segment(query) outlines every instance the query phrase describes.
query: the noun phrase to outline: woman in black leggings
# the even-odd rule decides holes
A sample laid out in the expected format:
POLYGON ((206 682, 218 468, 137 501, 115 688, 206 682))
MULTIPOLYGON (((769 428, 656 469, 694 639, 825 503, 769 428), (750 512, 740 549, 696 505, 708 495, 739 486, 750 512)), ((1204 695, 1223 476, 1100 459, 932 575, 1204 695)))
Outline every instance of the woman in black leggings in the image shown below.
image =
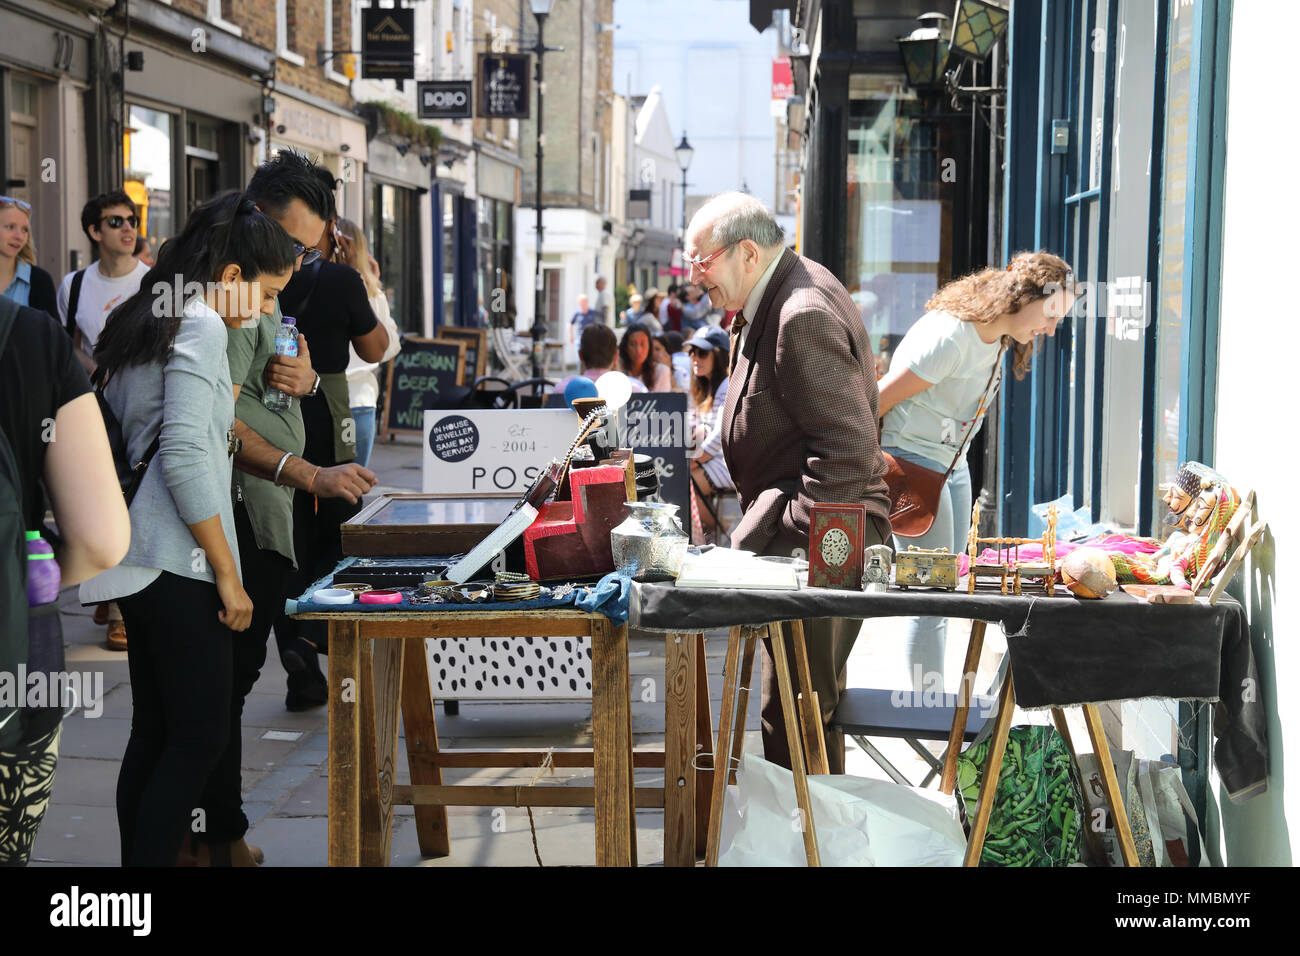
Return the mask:
POLYGON ((118 780, 117 805, 123 865, 175 866, 187 832, 202 833, 207 826, 199 807, 202 792, 231 732, 232 634, 249 626, 253 606, 242 585, 230 489, 234 399, 226 354, 228 332, 270 310, 291 275, 295 257, 294 243, 281 227, 240 196, 227 195, 198 207, 179 236, 167 242, 137 293, 112 313, 95 349, 95 360, 108 381, 103 392, 121 425, 131 461, 150 461, 130 507, 131 546, 122 564, 82 584, 82 603, 117 599, 131 637, 128 648, 133 704, 131 733, 118 780))

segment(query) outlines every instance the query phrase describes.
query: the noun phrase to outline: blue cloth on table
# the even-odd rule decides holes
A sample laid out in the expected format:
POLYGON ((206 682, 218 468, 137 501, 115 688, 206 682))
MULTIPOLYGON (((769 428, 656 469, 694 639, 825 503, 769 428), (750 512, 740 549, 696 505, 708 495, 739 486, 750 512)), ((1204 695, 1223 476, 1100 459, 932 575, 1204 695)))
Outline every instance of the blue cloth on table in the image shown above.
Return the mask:
MULTIPOLYGON (((398 604, 363 604, 358 601, 345 605, 315 603, 311 598, 315 591, 331 587, 334 576, 357 563, 357 557, 347 557, 331 572, 312 584, 296 599, 286 599, 285 615, 339 611, 343 609, 368 613, 376 612, 411 611, 428 612, 493 610, 532 610, 571 607, 584 612, 602 614, 616 624, 623 624, 629 619, 630 579, 613 571, 606 575, 589 591, 579 586, 562 598, 547 596, 528 601, 467 603, 413 604, 405 598, 398 604)), ((385 564, 408 565, 424 560, 434 563, 441 559, 407 558, 371 559, 378 569, 385 564)))

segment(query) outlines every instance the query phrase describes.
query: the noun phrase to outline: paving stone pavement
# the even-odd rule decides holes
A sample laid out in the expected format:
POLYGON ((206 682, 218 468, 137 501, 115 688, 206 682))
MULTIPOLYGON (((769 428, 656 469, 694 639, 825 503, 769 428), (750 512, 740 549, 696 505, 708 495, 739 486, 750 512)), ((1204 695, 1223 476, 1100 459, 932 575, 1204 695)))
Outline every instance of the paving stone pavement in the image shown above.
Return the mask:
MULTIPOLYGON (((91 610, 77 605, 75 587, 62 595, 68 668, 102 675, 103 697, 65 719, 52 801, 34 847, 33 865, 119 865, 120 855, 115 807, 116 779, 129 732, 131 703, 126 655, 103 647, 103 630, 91 623, 91 610)), ((248 840, 265 848, 267 866, 320 866, 326 863, 326 781, 328 745, 325 706, 297 714, 284 710, 285 675, 272 646, 266 665, 246 704, 243 725, 243 779, 247 813, 252 823, 248 840)), ((440 741, 444 748, 556 748, 591 746, 590 702, 466 701, 454 717, 437 710, 440 741)), ((526 810, 511 808, 449 808, 451 855, 440 860, 420 857, 410 806, 395 808, 392 861, 395 866, 536 866, 526 810)), ((663 736, 664 638, 640 633, 630 638, 634 747, 662 748, 663 736), (646 678, 657 682, 652 701, 639 697, 646 678)), ((594 817, 591 808, 542 808, 533 811, 538 849, 545 865, 590 865, 594 863, 594 817)), ((850 660, 849 687, 902 686, 906 669, 898 652, 898 619, 870 621, 850 660)), ((418 489, 420 445, 409 441, 377 445, 372 465, 388 489, 418 489)), ((643 810, 636 813, 638 860, 643 865, 663 862, 663 811, 643 810)), ((446 770, 445 782, 529 783, 536 771, 483 768, 446 770)), ((901 740, 875 740, 886 757, 914 781, 924 776, 925 763, 901 740)), ((707 643, 706 660, 715 717, 726 645, 722 634, 707 643)), ((952 691, 962 664, 967 624, 952 622, 945 665, 952 691)), ((996 628, 990 628, 978 683, 982 689, 990 683, 1005 644, 996 628)), ((885 780, 885 773, 849 741, 848 772, 885 780)), ((753 693, 746 721, 746 752, 761 753, 757 693, 753 693)), ((591 786, 590 769, 568 768, 555 771, 554 784, 591 786)), ((637 785, 662 785, 662 770, 638 770, 637 785)), ((398 753, 397 783, 409 783, 404 747, 398 753)))

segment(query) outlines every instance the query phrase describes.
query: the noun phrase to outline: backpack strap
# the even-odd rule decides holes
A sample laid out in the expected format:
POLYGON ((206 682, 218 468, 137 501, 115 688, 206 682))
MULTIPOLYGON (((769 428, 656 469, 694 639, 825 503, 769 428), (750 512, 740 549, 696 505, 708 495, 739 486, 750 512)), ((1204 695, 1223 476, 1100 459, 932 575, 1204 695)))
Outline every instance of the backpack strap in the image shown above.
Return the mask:
POLYGON ((6 296, 0 295, 0 353, 3 353, 6 346, 20 307, 15 301, 6 296))
POLYGON ((84 268, 74 273, 71 284, 67 309, 67 314, 65 326, 70 336, 74 336, 77 327, 76 318, 80 293, 86 270, 84 268))

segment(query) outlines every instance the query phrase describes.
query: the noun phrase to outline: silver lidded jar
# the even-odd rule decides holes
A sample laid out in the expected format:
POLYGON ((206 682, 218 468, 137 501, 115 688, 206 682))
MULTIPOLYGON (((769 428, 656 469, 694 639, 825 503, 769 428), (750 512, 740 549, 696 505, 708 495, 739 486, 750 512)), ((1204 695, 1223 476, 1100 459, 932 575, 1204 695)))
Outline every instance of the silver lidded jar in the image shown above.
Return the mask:
POLYGON ((676 517, 677 505, 657 502, 640 501, 627 503, 628 517, 611 531, 611 547, 616 571, 627 575, 638 582, 670 581, 676 578, 688 546, 688 538, 676 517))

